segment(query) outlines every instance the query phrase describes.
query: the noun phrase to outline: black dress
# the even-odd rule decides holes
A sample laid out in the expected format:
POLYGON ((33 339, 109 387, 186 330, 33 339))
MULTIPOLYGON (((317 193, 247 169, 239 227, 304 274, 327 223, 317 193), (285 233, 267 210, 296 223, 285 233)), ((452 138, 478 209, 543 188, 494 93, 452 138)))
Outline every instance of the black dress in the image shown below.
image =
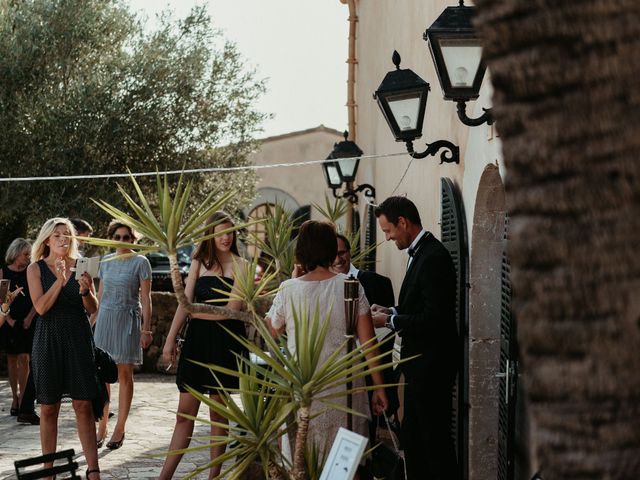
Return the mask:
MULTIPOLYGON (((245 328, 243 322, 238 320, 205 320, 192 318, 189 323, 184 344, 181 351, 177 370, 176 383, 181 393, 186 391, 185 384, 203 393, 214 393, 218 388, 218 383, 210 371, 189 361, 190 359, 209 364, 213 364, 235 370, 237 369, 237 358, 235 354, 241 354, 246 355, 246 349, 233 338, 222 326, 228 329, 240 337, 245 337, 245 328)), ((211 276, 201 276, 196 281, 193 300, 198 303, 225 297, 212 289, 217 289, 229 292, 233 279, 227 277, 211 276), (221 278, 229 284, 222 283, 221 278)), ((232 376, 216 372, 216 376, 224 388, 238 388, 238 378, 232 376)), ((211 305, 221 306, 224 304, 215 302, 211 305)))
POLYGON ((8 354, 14 354, 31 353, 33 334, 35 326, 35 318, 32 322, 29 329, 24 329, 23 324, 25 317, 30 313, 32 306, 27 282, 26 269, 18 272, 12 270, 7 267, 2 267, 2 278, 10 281, 10 288, 12 291, 19 287, 23 287, 23 293, 15 297, 10 309, 10 316, 16 322, 12 328, 6 321, 1 328, 0 338, 2 338, 2 345, 1 349, 5 350, 8 354))
MULTIPOLYGON (((84 308, 78 282, 73 274, 60 292, 55 304, 43 315, 37 318, 33 344, 32 363, 37 401, 43 404, 55 404, 65 396, 75 400, 92 400, 96 397, 97 387, 93 338, 87 314, 84 308)), ((43 292, 47 292, 56 281, 56 277, 43 259, 37 262, 39 267, 43 292)))

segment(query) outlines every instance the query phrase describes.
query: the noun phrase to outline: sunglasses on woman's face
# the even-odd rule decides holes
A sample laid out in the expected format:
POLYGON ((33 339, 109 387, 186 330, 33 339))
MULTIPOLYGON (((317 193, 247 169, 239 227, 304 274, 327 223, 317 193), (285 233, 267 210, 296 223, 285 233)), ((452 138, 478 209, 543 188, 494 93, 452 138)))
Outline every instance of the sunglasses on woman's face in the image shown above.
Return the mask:
POLYGON ((128 234, 121 236, 117 234, 116 233, 113 237, 114 240, 117 241, 121 241, 126 242, 130 241, 132 237, 128 234))

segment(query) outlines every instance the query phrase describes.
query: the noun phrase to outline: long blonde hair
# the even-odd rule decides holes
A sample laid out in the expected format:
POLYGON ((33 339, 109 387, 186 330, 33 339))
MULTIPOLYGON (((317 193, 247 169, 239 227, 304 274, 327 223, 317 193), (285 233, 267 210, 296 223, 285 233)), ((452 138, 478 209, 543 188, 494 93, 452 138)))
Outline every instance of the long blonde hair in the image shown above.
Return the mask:
POLYGON ((75 237, 76 231, 69 218, 55 217, 47 220, 43 225, 33 245, 31 258, 33 263, 48 256, 50 252, 49 246, 45 243, 50 236, 54 233, 55 229, 58 225, 65 225, 71 233, 71 237, 69 239, 69 244, 68 257, 76 260, 79 256, 78 245, 75 237))

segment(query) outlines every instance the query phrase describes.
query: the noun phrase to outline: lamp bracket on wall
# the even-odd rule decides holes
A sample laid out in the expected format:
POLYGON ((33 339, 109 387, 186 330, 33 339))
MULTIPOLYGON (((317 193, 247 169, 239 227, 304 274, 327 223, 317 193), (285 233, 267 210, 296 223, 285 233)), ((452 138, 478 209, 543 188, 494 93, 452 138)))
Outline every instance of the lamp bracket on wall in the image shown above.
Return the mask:
POLYGON ((462 100, 457 100, 457 110, 458 116, 461 122, 468 126, 477 126, 481 125, 486 122, 488 125, 492 125, 494 121, 491 108, 483 108, 484 113, 480 117, 473 119, 469 118, 466 113, 466 101, 462 100))
POLYGON ((375 188, 368 184, 360 184, 357 188, 353 189, 349 189, 345 190, 342 194, 338 195, 335 188, 332 190, 334 198, 343 198, 349 201, 350 203, 355 204, 358 202, 358 198, 357 194, 360 192, 364 192, 364 196, 371 199, 375 199, 375 188))
POLYGON ((426 144, 427 148, 424 152, 415 152, 413 146, 413 141, 406 141, 406 147, 408 152, 413 158, 420 159, 430 156, 435 156, 440 149, 445 149, 440 155, 440 163, 454 163, 459 164, 459 147, 448 141, 444 140, 439 140, 429 144, 426 144))

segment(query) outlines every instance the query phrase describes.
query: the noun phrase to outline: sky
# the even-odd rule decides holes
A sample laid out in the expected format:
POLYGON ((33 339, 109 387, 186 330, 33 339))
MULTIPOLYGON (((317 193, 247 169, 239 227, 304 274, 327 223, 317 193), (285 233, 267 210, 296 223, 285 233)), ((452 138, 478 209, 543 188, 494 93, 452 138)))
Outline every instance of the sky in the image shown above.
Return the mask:
POLYGON ((168 7, 180 18, 184 18, 193 5, 206 5, 216 27, 222 30, 225 38, 234 42, 249 65, 256 68, 258 78, 267 79, 267 91, 257 106, 260 111, 273 114, 273 118, 265 121, 262 138, 324 125, 341 131, 347 129, 346 90, 348 45, 348 7, 337 0, 128 0, 132 10, 148 16, 152 27, 155 15, 168 7))

